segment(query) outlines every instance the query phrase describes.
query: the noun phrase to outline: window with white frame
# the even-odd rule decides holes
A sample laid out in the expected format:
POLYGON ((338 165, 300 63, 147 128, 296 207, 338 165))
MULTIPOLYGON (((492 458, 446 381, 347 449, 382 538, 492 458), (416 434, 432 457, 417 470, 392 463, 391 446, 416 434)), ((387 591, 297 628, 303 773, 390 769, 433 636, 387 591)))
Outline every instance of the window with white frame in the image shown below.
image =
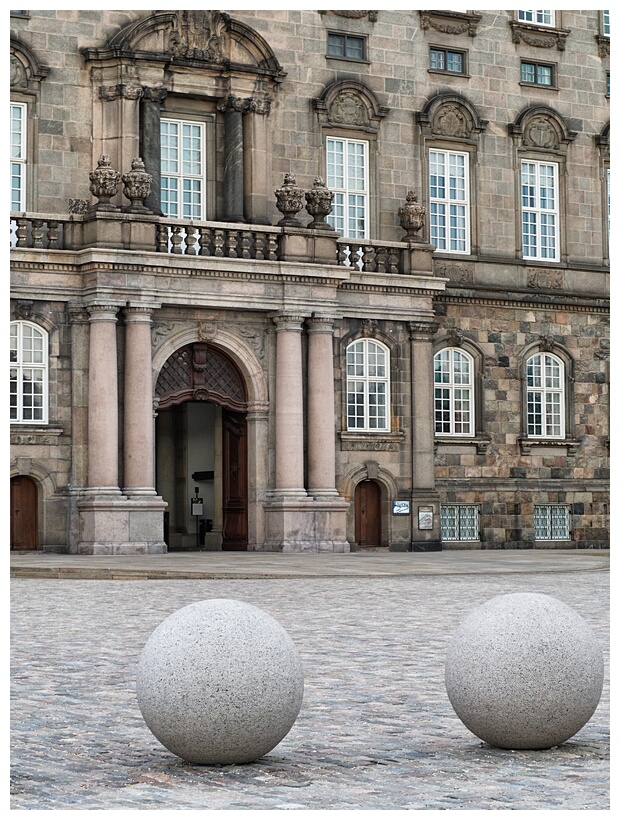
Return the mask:
POLYGON ((365 432, 389 431, 390 424, 389 377, 390 357, 389 350, 382 343, 369 339, 361 339, 352 343, 347 347, 346 356, 347 380, 347 430, 365 432))
POLYGON ((569 505, 534 505, 534 522, 535 540, 570 540, 571 536, 570 527, 570 509, 569 505))
POLYGON ((479 532, 479 507, 476 505, 441 505, 440 515, 441 519, 441 537, 443 541, 479 541, 480 537, 479 532))
POLYGON ((331 213, 327 218, 328 223, 342 236, 353 239, 364 239, 369 237, 368 201, 369 191, 368 159, 369 147, 368 141, 328 137, 326 143, 327 186, 334 194, 331 213))
POLYGON ((27 208, 25 202, 26 186, 26 104, 10 103, 10 112, 11 166, 10 170, 11 190, 11 211, 23 211, 27 208))
POLYGON ((521 22, 530 23, 543 26, 555 26, 555 10, 518 10, 518 20, 521 22))
POLYGON ((167 217, 196 220, 205 220, 205 123, 176 119, 161 119, 161 209, 167 217))
POLYGON ((469 204, 469 158, 467 153, 447 151, 431 150, 429 156, 430 228, 430 240, 438 252, 461 253, 470 253, 469 204))
POLYGON ((434 355, 434 414, 436 435, 463 436, 471 436, 474 432, 474 395, 473 388, 474 366, 472 357, 461 349, 447 347, 434 355))
POLYGON ((609 37, 610 35, 610 10, 602 10, 602 31, 603 35, 609 37))
POLYGON ((564 363, 556 356, 550 353, 537 353, 526 360, 526 394, 527 432, 528 436, 546 438, 565 438, 564 363))
POLYGON ((47 423, 48 344, 47 333, 30 322, 17 321, 10 324, 10 422, 15 423, 47 423))
POLYGON ((523 257, 548 261, 559 261, 559 222, 558 165, 554 163, 525 160, 521 162, 522 233, 523 257))

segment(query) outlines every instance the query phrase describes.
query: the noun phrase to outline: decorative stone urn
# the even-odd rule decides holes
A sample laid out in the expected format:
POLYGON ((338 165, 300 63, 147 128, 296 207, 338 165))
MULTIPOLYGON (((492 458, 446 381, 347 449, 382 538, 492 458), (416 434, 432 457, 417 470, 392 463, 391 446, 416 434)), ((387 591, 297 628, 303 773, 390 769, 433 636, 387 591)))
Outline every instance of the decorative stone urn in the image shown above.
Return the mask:
POLYGON ((287 173, 284 177, 284 182, 282 186, 274 191, 277 201, 277 209, 285 216, 276 224, 280 226, 292 226, 301 227, 300 221, 294 217, 303 207, 303 200, 304 190, 296 186, 296 179, 294 175, 287 173))
POLYGON ((406 204, 400 206, 398 212, 401 226, 406 233, 404 239, 412 239, 419 240, 417 233, 423 228, 425 223, 426 209, 417 203, 417 197, 413 191, 409 191, 406 197, 406 204))
POLYGON ((115 206, 111 205, 110 199, 117 194, 121 175, 120 173, 112 168, 109 156, 103 154, 98 161, 98 167, 88 175, 91 182, 90 191, 99 201, 95 207, 98 209, 104 209, 115 210, 115 206))
POLYGON ((331 226, 325 221, 325 217, 332 211, 332 202, 334 195, 325 185, 322 177, 317 176, 314 181, 313 188, 305 192, 306 206, 306 211, 313 217, 313 221, 306 227, 322 230, 333 230, 331 226))
POLYGON ((131 202, 130 211, 150 211, 144 204, 144 200, 150 195, 151 188, 152 175, 147 172, 142 158, 133 158, 131 165, 131 171, 123 175, 122 179, 124 186, 123 193, 131 202))

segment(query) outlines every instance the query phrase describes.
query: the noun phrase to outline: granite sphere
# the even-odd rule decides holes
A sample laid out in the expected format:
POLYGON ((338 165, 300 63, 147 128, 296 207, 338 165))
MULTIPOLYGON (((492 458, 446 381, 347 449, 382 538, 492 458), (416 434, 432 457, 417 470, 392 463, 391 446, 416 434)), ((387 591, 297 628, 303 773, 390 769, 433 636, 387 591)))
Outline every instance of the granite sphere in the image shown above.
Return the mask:
POLYGON ((137 677, 138 704, 147 727, 167 749, 188 762, 205 765, 243 763, 254 761, 272 750, 287 734, 295 722, 302 704, 304 683, 302 664, 293 641, 283 627, 272 617, 253 605, 233 599, 211 599, 190 604, 172 614, 159 625, 147 641, 140 658, 137 677))
POLYGON ((602 650, 592 630, 580 615, 567 605, 548 595, 533 593, 516 593, 495 597, 471 612, 456 631, 447 653, 445 675, 447 693, 455 712, 468 729, 482 740, 496 747, 511 749, 544 749, 563 743, 583 727, 595 711, 602 692, 604 669, 602 650))

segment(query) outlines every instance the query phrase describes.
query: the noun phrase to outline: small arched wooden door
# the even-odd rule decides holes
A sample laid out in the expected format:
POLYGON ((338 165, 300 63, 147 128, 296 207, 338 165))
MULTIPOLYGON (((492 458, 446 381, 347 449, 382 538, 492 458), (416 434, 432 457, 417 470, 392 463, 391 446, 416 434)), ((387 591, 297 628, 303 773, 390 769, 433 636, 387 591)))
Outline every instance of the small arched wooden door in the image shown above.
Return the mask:
POLYGON ((27 476, 16 476, 11 479, 10 496, 10 537, 11 549, 36 549, 38 545, 37 505, 37 487, 34 481, 27 476))
POLYGON ((370 480, 364 480, 357 485, 355 491, 355 535, 356 545, 363 547, 379 547, 381 543, 381 489, 377 482, 370 480))

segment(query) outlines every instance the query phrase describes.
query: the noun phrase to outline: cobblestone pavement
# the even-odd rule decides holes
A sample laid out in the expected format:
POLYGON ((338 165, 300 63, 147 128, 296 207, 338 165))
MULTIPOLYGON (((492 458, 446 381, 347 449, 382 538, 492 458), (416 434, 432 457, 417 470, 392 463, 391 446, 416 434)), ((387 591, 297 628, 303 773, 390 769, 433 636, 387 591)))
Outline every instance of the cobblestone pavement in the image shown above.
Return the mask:
POLYGON ((234 580, 70 580, 19 578, 12 580, 12 809, 271 810, 298 809, 512 809, 609 809, 609 574, 603 566, 587 572, 551 572, 427 575, 234 580), (172 755, 151 735, 140 715, 135 692, 136 667, 141 650, 153 629, 168 615, 190 602, 213 597, 237 598, 263 608, 284 626, 298 647, 304 666, 306 691, 300 716, 289 734, 270 754, 253 764, 213 767, 194 766, 172 755), (570 605, 586 619, 600 640, 606 657, 605 691, 590 723, 562 746, 546 751, 503 751, 484 745, 465 728, 451 709, 443 682, 445 649, 458 623, 472 609, 495 595, 520 591, 548 593, 570 605))

